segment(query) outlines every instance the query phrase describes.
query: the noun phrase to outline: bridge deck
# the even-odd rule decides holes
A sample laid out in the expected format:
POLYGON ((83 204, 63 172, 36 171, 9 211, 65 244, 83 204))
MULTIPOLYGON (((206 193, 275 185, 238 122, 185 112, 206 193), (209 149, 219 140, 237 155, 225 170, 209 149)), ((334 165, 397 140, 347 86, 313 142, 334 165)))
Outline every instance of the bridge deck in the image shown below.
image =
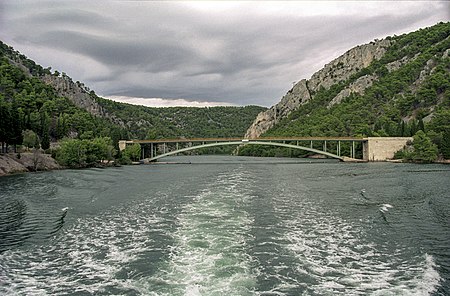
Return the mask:
POLYGON ((142 140, 130 140, 125 142, 130 143, 148 144, 152 143, 178 143, 201 142, 223 142, 250 141, 264 141, 268 142, 273 141, 347 141, 362 142, 367 141, 367 139, 358 137, 263 137, 259 138, 194 138, 188 139, 184 138, 172 139, 164 139, 142 140))

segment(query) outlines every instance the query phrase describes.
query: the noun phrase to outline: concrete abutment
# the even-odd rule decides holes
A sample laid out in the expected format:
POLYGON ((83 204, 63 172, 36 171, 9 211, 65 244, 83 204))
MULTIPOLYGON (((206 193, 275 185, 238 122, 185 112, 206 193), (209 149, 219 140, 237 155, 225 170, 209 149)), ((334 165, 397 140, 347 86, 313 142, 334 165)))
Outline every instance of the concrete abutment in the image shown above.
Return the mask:
POLYGON ((389 160, 394 158, 394 153, 406 147, 407 143, 412 141, 414 139, 411 137, 368 137, 363 143, 363 160, 372 162, 379 161, 384 161, 389 160))

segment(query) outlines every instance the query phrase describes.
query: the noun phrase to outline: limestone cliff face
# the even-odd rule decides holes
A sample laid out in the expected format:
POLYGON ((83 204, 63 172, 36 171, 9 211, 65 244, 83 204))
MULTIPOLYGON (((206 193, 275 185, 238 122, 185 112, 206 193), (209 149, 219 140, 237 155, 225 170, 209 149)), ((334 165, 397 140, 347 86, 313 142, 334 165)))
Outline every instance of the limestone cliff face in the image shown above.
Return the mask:
POLYGON ((115 117, 110 114, 101 106, 95 100, 84 86, 80 83, 74 83, 71 78, 65 75, 61 77, 52 75, 46 75, 41 77, 40 77, 43 82, 53 87, 57 91, 60 96, 68 98, 74 105, 87 111, 95 116, 108 118, 114 123, 119 125, 124 126, 124 123, 119 119, 115 117))
POLYGON ((344 89, 331 100, 328 105, 327 108, 331 108, 333 105, 338 104, 345 98, 349 96, 350 96, 351 93, 364 94, 365 90, 372 85, 374 81, 378 79, 379 78, 375 75, 366 75, 359 78, 344 89))
MULTIPOLYGON (((327 89, 338 82, 347 80, 350 76, 356 73, 360 70, 370 65, 372 61, 380 59, 385 53, 391 42, 385 39, 358 46, 348 51, 339 57, 327 64, 320 70, 312 75, 312 77, 308 80, 303 79, 293 86, 281 100, 281 101, 266 111, 260 113, 245 134, 245 138, 256 138, 271 128, 283 118, 287 116, 294 110, 314 97, 314 95, 319 89, 323 88, 327 89)), ((333 104, 339 103, 345 97, 349 95, 352 91, 361 92, 372 84, 375 79, 373 76, 363 76, 356 81, 346 90, 335 98, 333 104)))
POLYGON ((307 86, 307 81, 304 79, 294 85, 292 89, 283 97, 279 103, 267 110, 259 113, 252 125, 247 131, 245 137, 248 138, 256 138, 266 131, 272 127, 278 122, 278 118, 282 118, 288 115, 299 106, 304 103, 311 99, 310 93, 307 86))
POLYGON ((392 43, 388 40, 384 39, 355 47, 351 49, 339 57, 327 64, 320 70, 312 75, 311 79, 308 81, 308 85, 311 90, 317 91, 321 86, 327 89, 338 82, 347 80, 352 75, 356 73, 360 70, 369 66, 373 60, 378 60, 385 54, 386 50, 392 43))

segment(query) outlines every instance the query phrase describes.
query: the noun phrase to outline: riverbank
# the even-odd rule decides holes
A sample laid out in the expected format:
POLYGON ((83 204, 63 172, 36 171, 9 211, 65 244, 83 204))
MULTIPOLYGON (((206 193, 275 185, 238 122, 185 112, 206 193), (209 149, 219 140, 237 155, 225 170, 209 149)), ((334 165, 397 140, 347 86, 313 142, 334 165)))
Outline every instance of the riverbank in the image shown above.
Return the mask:
POLYGON ((26 153, 19 153, 21 154, 12 153, 0 155, 0 176, 10 175, 13 174, 40 171, 54 170, 63 168, 49 155, 41 153, 33 153, 30 152, 26 153))
MULTIPOLYGON (((30 172, 41 171, 57 170, 66 168, 57 163, 49 154, 37 153, 27 152, 29 153, 20 153, 20 159, 16 153, 12 153, 0 155, 0 177, 14 174, 30 172)), ((190 164, 190 162, 154 162, 153 164, 190 164)), ((113 162, 105 163, 96 166, 102 168, 106 167, 117 166, 117 164, 113 162)), ((344 162, 368 162, 361 160, 348 158, 344 158, 344 162)), ((434 163, 446 164, 450 164, 450 160, 439 160, 434 163)), ((402 163, 402 160, 389 160, 388 162, 402 163)), ((132 164, 140 164, 138 161, 132 164)))

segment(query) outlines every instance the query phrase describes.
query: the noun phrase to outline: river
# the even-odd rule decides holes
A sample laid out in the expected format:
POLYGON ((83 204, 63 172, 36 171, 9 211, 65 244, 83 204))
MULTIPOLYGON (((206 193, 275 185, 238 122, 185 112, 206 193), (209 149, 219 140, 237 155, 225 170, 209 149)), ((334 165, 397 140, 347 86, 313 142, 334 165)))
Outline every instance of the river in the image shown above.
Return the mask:
POLYGON ((69 170, 27 174, 0 178, 0 295, 305 295, 450 295, 450 166, 383 163, 343 163, 328 161, 216 156, 191 157, 172 157, 166 161, 184 163, 135 166, 103 169, 69 170))

